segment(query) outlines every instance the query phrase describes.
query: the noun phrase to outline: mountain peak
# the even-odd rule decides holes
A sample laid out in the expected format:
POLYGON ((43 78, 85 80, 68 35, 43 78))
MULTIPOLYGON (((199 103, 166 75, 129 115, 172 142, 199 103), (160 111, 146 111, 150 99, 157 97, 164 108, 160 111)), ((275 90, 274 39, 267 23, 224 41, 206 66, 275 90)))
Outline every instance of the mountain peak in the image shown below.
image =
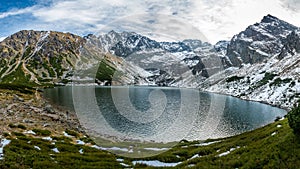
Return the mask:
POLYGON ((110 31, 106 34, 112 35, 112 34, 116 35, 114 34, 120 34, 113 30, 110 31))
POLYGON ((280 53, 283 43, 284 39, 293 31, 299 28, 289 23, 279 19, 276 17, 269 14, 266 16, 264 16, 260 23, 256 23, 253 25, 248 26, 245 30, 234 36, 229 45, 228 44, 227 54, 234 66, 239 66, 243 63, 248 63, 252 64, 254 63, 261 62, 267 58, 276 54, 280 53))
POLYGON ((276 21, 277 21, 281 20, 276 17, 272 15, 268 14, 267 16, 264 16, 262 20, 261 21, 261 22, 266 23, 270 23, 276 21))

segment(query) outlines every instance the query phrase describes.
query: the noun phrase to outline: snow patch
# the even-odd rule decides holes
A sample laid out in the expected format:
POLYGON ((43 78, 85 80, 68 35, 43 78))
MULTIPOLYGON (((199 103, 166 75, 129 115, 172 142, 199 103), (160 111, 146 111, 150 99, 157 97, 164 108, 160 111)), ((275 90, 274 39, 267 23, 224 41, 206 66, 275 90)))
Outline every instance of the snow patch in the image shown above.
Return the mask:
POLYGON ((119 162, 123 162, 125 160, 123 159, 115 159, 119 162))
POLYGON ((215 141, 211 142, 203 143, 196 144, 193 146, 206 146, 216 143, 221 142, 219 141, 215 141))
POLYGON ((112 147, 107 148, 105 147, 101 147, 96 145, 92 145, 94 146, 90 146, 99 150, 103 150, 110 151, 108 150, 115 151, 119 151, 128 152, 130 151, 126 148, 112 147))
POLYGON ((229 154, 233 151, 240 148, 240 146, 235 147, 237 148, 230 148, 230 150, 222 153, 217 156, 220 157, 225 156, 229 154))
POLYGON ((137 163, 142 164, 149 165, 147 166, 160 167, 174 167, 180 164, 181 164, 181 162, 173 163, 167 163, 156 160, 148 161, 141 160, 139 161, 132 161, 132 162, 135 166, 137 163))
POLYGON ((80 140, 76 140, 76 144, 81 145, 85 145, 85 142, 80 140))
POLYGON ((40 147, 36 146, 34 146, 34 148, 40 151, 42 149, 40 147))
POLYGON ((125 167, 129 167, 130 165, 123 163, 121 163, 119 164, 125 167))
POLYGON ((197 154, 188 159, 189 160, 200 157, 199 154, 197 154))
POLYGON ((24 134, 28 134, 35 135, 37 134, 31 130, 27 131, 25 131, 24 134))
POLYGON ((70 138, 75 137, 70 135, 64 131, 63 133, 65 137, 69 137, 70 138))
POLYGON ((2 160, 4 156, 4 152, 3 151, 4 147, 8 145, 11 141, 12 140, 2 139, 0 143, 0 160, 2 160))
POLYGON ((52 141, 52 138, 50 137, 44 137, 42 138, 43 140, 52 141))
POLYGON ((170 149, 168 148, 144 148, 145 150, 154 151, 166 151, 170 149))
POLYGON ((52 148, 54 149, 50 149, 56 153, 60 153, 60 151, 56 148, 52 148))

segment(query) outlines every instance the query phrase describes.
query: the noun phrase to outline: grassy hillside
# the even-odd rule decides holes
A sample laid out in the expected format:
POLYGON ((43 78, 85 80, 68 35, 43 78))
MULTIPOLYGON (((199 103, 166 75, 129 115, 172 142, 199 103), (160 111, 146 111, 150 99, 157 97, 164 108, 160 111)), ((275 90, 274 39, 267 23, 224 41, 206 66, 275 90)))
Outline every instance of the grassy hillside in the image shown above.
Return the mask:
POLYGON ((5 154, 5 159, 0 162, 0 168, 42 168, 47 166, 47 168, 120 168, 124 167, 116 159, 124 159, 122 163, 137 168, 154 168, 143 164, 139 164, 133 165, 132 161, 137 160, 157 160, 168 163, 173 162, 182 162, 174 168, 183 168, 189 166, 189 168, 296 168, 300 166, 300 139, 295 136, 290 128, 286 119, 278 121, 259 129, 239 135, 233 137, 216 140, 208 140, 204 142, 218 141, 217 142, 206 146, 202 146, 199 141, 180 143, 175 147, 166 152, 156 156, 143 159, 127 159, 122 157, 118 157, 110 153, 96 149, 86 145, 76 145, 69 139, 64 137, 56 138, 54 136, 55 144, 48 141, 16 133, 10 135, 5 136, 12 141, 9 145, 4 148, 5 154), (51 150, 55 147, 59 149, 60 153, 55 153, 51 150), (39 146, 41 150, 34 148, 34 146, 39 146), (79 152, 82 148, 83 154, 79 152))

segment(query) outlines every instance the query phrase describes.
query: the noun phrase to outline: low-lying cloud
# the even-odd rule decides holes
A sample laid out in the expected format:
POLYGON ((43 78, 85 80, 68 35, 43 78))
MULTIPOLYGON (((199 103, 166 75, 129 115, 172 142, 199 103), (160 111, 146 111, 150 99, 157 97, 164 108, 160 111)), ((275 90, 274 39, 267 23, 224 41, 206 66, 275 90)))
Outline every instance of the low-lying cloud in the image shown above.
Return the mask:
MULTIPOLYGON (((271 14, 296 25, 300 26, 300 11, 295 9, 300 8, 300 3, 296 0, 255 0, 251 1, 237 0, 169 0, 164 1, 158 0, 143 1, 137 0, 112 0, 108 1, 100 0, 76 0, 71 1, 55 0, 46 5, 40 4, 22 9, 17 9, 0 13, 0 20, 10 17, 12 22, 14 22, 14 16, 19 17, 31 15, 31 20, 24 18, 24 23, 19 23, 25 27, 18 27, 18 29, 35 29, 39 30, 44 29, 62 31, 66 31, 82 35, 99 31, 116 20, 136 15, 141 15, 154 16, 159 14, 161 16, 173 16, 185 21, 185 24, 193 26, 203 33, 209 42, 214 43, 221 39, 229 40, 235 34, 243 30, 249 25, 260 21, 264 15, 271 14)), ((155 16, 154 19, 147 20, 143 19, 135 21, 137 25, 146 25, 149 23, 155 23, 155 16)), ((159 27, 168 27, 168 22, 165 22, 165 24, 159 27)), ((188 32, 192 38, 194 32, 188 32)), ((9 32, 7 29, 1 32, 9 32)), ((142 27, 140 27, 142 33, 142 27)))

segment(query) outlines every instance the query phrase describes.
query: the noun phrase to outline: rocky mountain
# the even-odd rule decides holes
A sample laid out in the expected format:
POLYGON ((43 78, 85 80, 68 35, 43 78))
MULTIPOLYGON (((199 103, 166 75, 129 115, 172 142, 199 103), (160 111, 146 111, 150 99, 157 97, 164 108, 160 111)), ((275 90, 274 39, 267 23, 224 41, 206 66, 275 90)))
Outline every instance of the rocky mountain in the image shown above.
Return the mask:
POLYGON ((97 82, 102 84, 111 83, 112 79, 119 84, 136 84, 191 87, 197 86, 205 79, 211 75, 223 69, 230 60, 225 55, 226 48, 229 42, 222 41, 215 45, 210 44, 199 40, 186 40, 179 42, 158 42, 147 37, 133 32, 126 32, 118 33, 114 31, 98 36, 90 34, 84 37, 80 37, 69 33, 64 33, 49 31, 21 31, 12 35, 1 42, 0 47, 1 58, 0 61, 1 66, 0 73, 2 83, 25 83, 29 81, 32 85, 36 84, 40 85, 49 83, 62 84, 67 83, 71 81, 80 83, 92 80, 94 75, 96 74, 97 82), (115 73, 115 71, 121 71, 122 73, 115 73), (98 69, 102 73, 96 73, 98 69), (122 77, 117 77, 122 74, 122 77))
POLYGON ((271 56, 262 62, 255 63, 251 65, 249 64, 239 68, 230 68, 216 74, 207 79, 207 83, 212 84, 205 89, 208 91, 227 94, 249 100, 259 101, 289 109, 293 107, 296 102, 300 99, 300 42, 300 34, 299 30, 295 30, 288 35, 285 39, 283 37, 283 46, 278 53, 271 56))
POLYGON ((0 43, 0 75, 1 83, 20 83, 30 85, 37 85, 62 84, 66 83, 70 81, 79 79, 82 81, 93 78, 96 74, 96 81, 99 83, 111 82, 114 74, 122 74, 121 77, 114 76, 115 83, 121 83, 130 84, 143 79, 138 73, 134 73, 141 68, 139 68, 127 63, 122 59, 109 54, 105 54, 90 42, 90 40, 73 34, 50 31, 28 31, 24 30, 11 35, 0 43))
POLYGON ((238 67, 244 64, 248 64, 248 63, 252 64, 260 62, 266 59, 271 57, 276 54, 280 53, 281 49, 285 42, 287 35, 293 31, 297 29, 297 27, 284 21, 277 18, 271 15, 267 15, 258 23, 249 26, 243 31, 233 37, 228 46, 226 55, 228 56, 231 62, 229 66, 236 66, 238 67))
POLYGON ((137 66, 142 68, 148 72, 149 76, 146 78, 147 84, 154 85, 181 86, 194 86, 200 83, 203 79, 216 72, 223 69, 223 65, 221 60, 225 60, 225 50, 227 43, 225 41, 216 46, 210 44, 199 40, 186 40, 179 42, 159 42, 133 32, 125 32, 119 33, 112 31, 107 34, 98 36, 92 35, 86 37, 104 51, 111 53, 123 58, 128 62, 133 63, 137 66))
POLYGON ((288 54, 295 55, 296 53, 300 53, 300 36, 299 38, 300 31, 298 30, 293 31, 291 34, 289 34, 285 40, 284 46, 283 47, 278 57, 279 59, 283 59, 285 56, 290 55, 288 54))
POLYGON ((79 53, 79 47, 84 43, 84 39, 78 36, 71 34, 65 34, 57 32, 35 31, 20 31, 3 40, 0 44, 0 61, 1 65, 0 69, 1 83, 23 83, 30 82, 38 84, 42 82, 57 82, 65 76, 66 76, 65 71, 70 69, 74 66, 79 53))
POLYGON ((184 87, 197 87, 203 90, 231 95, 250 100, 261 101, 286 108, 290 108, 300 97, 300 45, 300 33, 299 28, 268 14, 258 23, 251 25, 228 41, 221 41, 214 45, 208 43, 190 39, 179 42, 159 42, 142 35, 132 32, 123 32, 119 33, 114 31, 101 35, 90 35, 81 37, 68 33, 37 31, 21 31, 10 36, 0 43, 0 75, 1 83, 23 83, 37 85, 50 84, 64 84, 70 81, 78 83, 88 83, 113 84, 162 85, 184 87))

